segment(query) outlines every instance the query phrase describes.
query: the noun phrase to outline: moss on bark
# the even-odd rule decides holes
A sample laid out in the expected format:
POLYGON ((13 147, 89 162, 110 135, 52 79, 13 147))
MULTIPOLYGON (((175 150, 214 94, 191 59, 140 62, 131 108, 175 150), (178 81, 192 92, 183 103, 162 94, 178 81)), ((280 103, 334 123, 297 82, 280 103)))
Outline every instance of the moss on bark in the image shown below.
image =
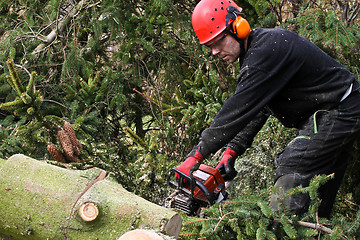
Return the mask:
MULTIPOLYGON (((87 170, 71 170, 58 167, 21 155, 15 155, 5 161, 0 159, 0 201, 0 234, 17 239, 67 239, 116 239, 127 231, 135 229, 141 226, 147 226, 154 229, 160 229, 171 221, 176 221, 176 225, 181 224, 181 219, 177 213, 147 201, 127 191, 115 181, 108 177, 94 184, 77 202, 72 213, 72 208, 81 193, 91 180, 95 179, 100 173, 102 169, 94 168, 87 170), (82 204, 89 201, 95 202, 99 209, 99 215, 93 222, 86 222, 81 219, 77 211, 82 204)), ((180 229, 175 229, 174 233, 167 233, 177 235, 180 229)))

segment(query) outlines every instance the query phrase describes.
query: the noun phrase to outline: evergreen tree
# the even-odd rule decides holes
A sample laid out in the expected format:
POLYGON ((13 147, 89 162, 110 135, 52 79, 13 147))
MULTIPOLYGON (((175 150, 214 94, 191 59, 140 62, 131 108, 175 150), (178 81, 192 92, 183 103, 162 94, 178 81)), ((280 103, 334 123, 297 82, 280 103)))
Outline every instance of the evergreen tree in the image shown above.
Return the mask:
MULTIPOLYGON (((0 101, 1 105, 0 112, 0 158, 6 158, 16 153, 23 153, 39 159, 52 159, 46 149, 47 144, 55 142, 57 137, 56 133, 63 120, 71 122, 84 149, 82 157, 84 162, 73 166, 84 167, 89 164, 101 167, 113 172, 120 183, 130 190, 159 204, 169 191, 165 182, 167 170, 179 164, 198 139, 201 131, 209 125, 223 103, 235 90, 236 76, 239 71, 239 64, 229 65, 211 56, 209 50, 199 45, 191 26, 191 13, 197 1, 142 0, 138 1, 80 1, 40 0, 18 1, 0 1, 0 101), (13 73, 17 73, 16 84, 10 79, 13 73), (15 102, 20 104, 9 108, 15 102)), ((252 27, 280 27, 290 29, 311 40, 326 52, 343 64, 359 78, 359 5, 358 1, 237 0, 252 27)), ((242 196, 251 202, 251 206, 232 204, 220 209, 209 208, 208 218, 215 221, 200 220, 201 226, 194 224, 192 231, 202 229, 199 236, 217 239, 235 234, 241 239, 274 238, 267 228, 274 218, 273 212, 269 215, 263 203, 267 201, 266 193, 272 190, 272 158, 292 137, 295 132, 282 126, 272 117, 256 138, 253 146, 236 163, 240 173, 231 190, 231 197, 242 196)), ((354 151, 341 196, 335 207, 334 232, 350 236, 358 234, 359 170, 358 152, 354 151)), ((320 234, 318 230, 302 230, 288 225, 291 219, 278 215, 287 237, 304 236, 311 238, 320 234)), ((205 161, 215 166, 219 152, 205 161)), ((321 237, 328 239, 328 234, 321 237)))

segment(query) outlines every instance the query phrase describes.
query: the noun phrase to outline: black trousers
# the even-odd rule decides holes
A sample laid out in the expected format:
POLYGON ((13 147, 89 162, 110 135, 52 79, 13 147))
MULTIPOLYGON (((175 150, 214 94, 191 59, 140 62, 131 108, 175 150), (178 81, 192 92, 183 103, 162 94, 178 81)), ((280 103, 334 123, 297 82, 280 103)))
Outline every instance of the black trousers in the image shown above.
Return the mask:
POLYGON ((338 190, 345 172, 347 160, 352 150, 353 141, 357 137, 360 130, 360 93, 357 91, 352 93, 344 100, 339 104, 338 108, 330 110, 320 110, 313 114, 299 129, 297 137, 292 140, 282 152, 278 154, 275 160, 276 171, 275 180, 275 186, 281 190, 277 193, 274 193, 271 197, 271 204, 274 210, 278 210, 278 204, 284 204, 287 209, 292 213, 300 215, 307 211, 310 201, 308 194, 297 194, 283 199, 281 195, 288 190, 300 185, 307 187, 312 177, 318 174, 330 174, 335 173, 335 177, 329 181, 318 190, 322 201, 319 210, 319 217, 329 217, 338 190))

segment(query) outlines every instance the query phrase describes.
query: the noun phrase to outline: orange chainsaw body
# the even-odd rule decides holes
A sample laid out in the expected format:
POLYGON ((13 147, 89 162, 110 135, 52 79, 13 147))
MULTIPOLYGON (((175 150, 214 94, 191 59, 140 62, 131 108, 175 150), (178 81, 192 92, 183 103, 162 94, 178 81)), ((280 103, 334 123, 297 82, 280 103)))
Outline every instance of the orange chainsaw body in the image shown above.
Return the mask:
MULTIPOLYGON (((212 193, 218 191, 218 192, 222 192, 223 191, 225 186, 225 182, 222 177, 220 173, 217 169, 204 164, 201 164, 198 170, 194 171, 193 176, 197 179, 212 193), (222 184, 223 188, 215 189, 222 184)), ((204 193, 199 187, 195 187, 194 192, 194 197, 199 199, 203 201, 207 201, 207 198, 204 193)))
POLYGON ((177 190, 166 199, 165 206, 179 209, 189 215, 198 215, 202 207, 207 207, 226 199, 228 195, 225 190, 225 183, 218 169, 202 164, 189 176, 175 168, 172 168, 168 176, 168 184, 177 190), (172 179, 175 175, 176 172, 179 176, 173 180, 172 179))

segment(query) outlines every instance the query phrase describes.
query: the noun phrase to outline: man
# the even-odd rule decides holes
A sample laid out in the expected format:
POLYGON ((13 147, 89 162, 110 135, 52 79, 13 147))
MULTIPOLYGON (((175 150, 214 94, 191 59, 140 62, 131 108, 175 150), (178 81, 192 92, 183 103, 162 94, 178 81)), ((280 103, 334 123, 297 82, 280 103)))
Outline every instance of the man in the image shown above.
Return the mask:
MULTIPOLYGON (((319 209, 319 217, 329 217, 334 200, 344 174, 348 157, 354 140, 360 130, 360 102, 359 85, 353 74, 309 41, 289 31, 281 29, 256 29, 251 31, 248 22, 240 16, 241 9, 231 0, 201 0, 195 8, 192 17, 193 28, 201 44, 208 46, 213 54, 230 63, 235 62, 238 58, 241 66, 235 94, 226 101, 209 128, 202 132, 199 144, 193 148, 184 162, 176 168, 189 175, 192 167, 197 165, 210 154, 226 145, 226 150, 217 167, 227 181, 233 179, 237 173, 234 167, 234 160, 251 146, 254 137, 266 121, 270 114, 276 117, 284 126, 298 128, 298 134, 276 158, 274 162, 276 167, 275 186, 280 188, 283 192, 300 185, 307 186, 314 175, 335 173, 335 177, 320 188, 321 205, 319 209)), ((309 196, 304 194, 289 197, 284 202, 287 209, 293 214, 301 214, 307 211, 309 203, 309 196)), ((277 211, 279 202, 277 196, 273 195, 271 201, 272 207, 277 211)))

